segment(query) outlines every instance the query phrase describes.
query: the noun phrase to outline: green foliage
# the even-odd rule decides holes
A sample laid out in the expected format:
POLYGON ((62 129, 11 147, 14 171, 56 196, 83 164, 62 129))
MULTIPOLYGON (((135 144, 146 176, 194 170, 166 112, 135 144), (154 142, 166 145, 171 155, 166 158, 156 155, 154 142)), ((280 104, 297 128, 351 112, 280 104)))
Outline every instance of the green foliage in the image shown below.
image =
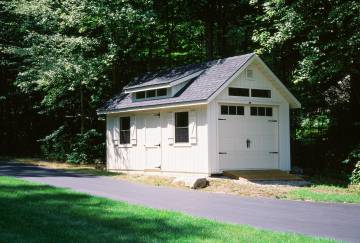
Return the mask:
POLYGON ((45 0, 0 0, 0 66, 1 70, 0 115, 1 152, 17 154, 26 150, 30 154, 35 154, 39 148, 35 141, 41 139, 41 149, 47 158, 78 162, 98 158, 97 150, 88 150, 82 141, 88 139, 90 130, 105 131, 105 124, 96 116, 96 109, 135 76, 150 71, 222 57, 236 55, 256 51, 302 103, 302 110, 294 115, 292 131, 297 161, 302 166, 343 170, 341 162, 355 144, 359 143, 360 123, 360 78, 358 54, 360 50, 360 2, 353 0, 297 0, 293 1, 273 0, 232 1, 188 0, 163 1, 155 0, 124 1, 86 0, 81 1, 65 0, 61 1, 45 0))
POLYGON ((94 129, 92 129, 82 134, 77 134, 73 142, 70 147, 70 152, 66 156, 66 161, 72 163, 93 163, 101 161, 105 161, 104 154, 105 156, 105 145, 104 138, 101 133, 99 133, 94 129))
POLYGON ((317 115, 307 117, 302 119, 300 126, 297 130, 296 133, 296 138, 300 140, 304 140, 314 138, 316 138, 320 136, 324 136, 329 128, 330 120, 329 116, 326 114, 318 114, 320 115, 315 114, 317 115))
POLYGON ((354 184, 360 184, 360 156, 358 156, 358 160, 359 159, 355 165, 355 167, 350 178, 351 183, 354 184))
POLYGON ((105 153, 105 146, 104 139, 101 133, 98 132, 94 129, 89 130, 82 134, 71 135, 71 131, 66 126, 62 126, 55 130, 49 135, 44 138, 39 140, 41 144, 41 151, 43 155, 46 159, 53 160, 66 161, 72 163, 96 163, 105 161, 104 157, 105 153))
POLYGON ((68 142, 70 138, 69 138, 65 132, 65 126, 60 126, 60 127, 44 138, 39 140, 41 144, 41 151, 43 156, 47 159, 52 160, 56 160, 65 161, 67 151, 69 151, 69 144, 68 142))
POLYGON ((353 184, 360 184, 360 143, 355 149, 351 151, 347 157, 343 162, 343 163, 353 165, 353 169, 354 168, 350 177, 350 182, 353 184))

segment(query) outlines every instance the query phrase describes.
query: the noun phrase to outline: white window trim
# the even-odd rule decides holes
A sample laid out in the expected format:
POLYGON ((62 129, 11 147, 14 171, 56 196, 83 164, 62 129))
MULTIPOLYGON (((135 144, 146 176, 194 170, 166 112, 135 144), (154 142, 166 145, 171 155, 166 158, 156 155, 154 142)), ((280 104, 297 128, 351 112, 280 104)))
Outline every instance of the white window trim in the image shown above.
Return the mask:
MULTIPOLYGON (((189 147, 193 145, 190 142, 190 133, 189 135, 190 128, 189 115, 190 111, 186 110, 182 111, 178 111, 174 112, 174 127, 173 125, 174 133, 174 141, 173 146, 176 147, 189 147), (176 113, 181 113, 183 112, 187 112, 188 114, 188 124, 187 129, 188 127, 188 142, 176 142, 176 113)), ((184 127, 178 127, 181 128, 186 128, 184 127)))
POLYGON ((131 116, 129 115, 122 115, 124 116, 119 116, 118 119, 119 123, 118 124, 119 128, 118 126, 119 131, 118 129, 119 134, 119 138, 117 147, 122 148, 130 148, 134 146, 131 143, 131 116), (121 137, 120 134, 121 118, 123 117, 129 117, 130 121, 130 127, 129 131, 130 135, 130 140, 129 138, 130 143, 122 144, 120 142, 121 137))
POLYGON ((245 74, 247 80, 254 81, 255 80, 254 75, 254 70, 252 69, 246 69, 245 74), (248 75, 248 71, 251 71, 252 73, 252 77, 249 77, 248 75))
POLYGON ((133 100, 136 101, 146 101, 150 100, 161 99, 171 97, 171 93, 169 88, 164 88, 164 89, 168 90, 167 91, 167 94, 162 96, 157 96, 158 90, 163 88, 158 88, 160 89, 151 89, 154 90, 155 90, 155 96, 153 97, 147 97, 147 91, 151 91, 150 90, 140 91, 133 92, 133 100), (145 92, 145 98, 136 98, 136 93, 139 92, 145 92))

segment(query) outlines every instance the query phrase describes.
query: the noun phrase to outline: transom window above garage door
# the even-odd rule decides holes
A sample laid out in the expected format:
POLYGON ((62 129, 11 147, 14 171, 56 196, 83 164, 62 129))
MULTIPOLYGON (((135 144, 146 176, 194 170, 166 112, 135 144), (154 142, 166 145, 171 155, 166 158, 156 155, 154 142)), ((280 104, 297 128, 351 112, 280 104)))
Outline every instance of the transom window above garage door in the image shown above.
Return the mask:
POLYGON ((244 115, 244 107, 242 106, 235 106, 221 105, 221 114, 224 115, 244 115))
POLYGON ((271 90, 263 89, 257 89, 241 88, 229 87, 228 91, 228 95, 231 96, 250 97, 250 93, 251 93, 251 97, 264 98, 271 98, 271 90))
POLYGON ((272 108, 273 107, 250 107, 250 115, 253 116, 267 116, 271 117, 273 113, 272 108))

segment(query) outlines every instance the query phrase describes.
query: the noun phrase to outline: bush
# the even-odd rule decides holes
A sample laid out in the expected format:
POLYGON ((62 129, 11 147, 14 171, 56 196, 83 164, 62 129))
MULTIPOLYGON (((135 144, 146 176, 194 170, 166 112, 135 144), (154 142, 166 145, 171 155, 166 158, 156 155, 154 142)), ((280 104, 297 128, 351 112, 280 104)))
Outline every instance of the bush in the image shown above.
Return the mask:
POLYGON ((56 130, 54 131, 43 139, 38 140, 41 144, 40 146, 41 152, 45 159, 53 160, 57 160, 64 161, 66 158, 66 154, 68 150, 69 152, 69 143, 67 142, 69 139, 65 130, 65 126, 61 126, 56 130))
POLYGON ((360 184, 360 144, 358 144, 355 148, 348 156, 343 162, 347 164, 350 163, 350 164, 354 164, 354 168, 351 175, 349 179, 350 179, 351 184, 360 184))
POLYGON ((105 147, 105 143, 102 141, 104 140, 102 134, 98 132, 94 129, 92 129, 82 134, 77 134, 72 144, 71 145, 69 153, 66 154, 66 158, 67 162, 74 163, 94 163, 98 161, 104 161, 105 147))
POLYGON ((104 154, 105 156, 105 146, 104 139, 101 133, 98 132, 94 129, 89 130, 82 134, 72 135, 71 130, 66 128, 65 126, 61 126, 56 130, 49 135, 39 141, 41 144, 41 150, 43 157, 50 160, 54 160, 65 161, 71 163, 94 163, 98 161, 105 161, 104 154))
POLYGON ((354 169, 350 178, 351 183, 354 184, 360 184, 360 162, 359 160, 356 164, 354 169))

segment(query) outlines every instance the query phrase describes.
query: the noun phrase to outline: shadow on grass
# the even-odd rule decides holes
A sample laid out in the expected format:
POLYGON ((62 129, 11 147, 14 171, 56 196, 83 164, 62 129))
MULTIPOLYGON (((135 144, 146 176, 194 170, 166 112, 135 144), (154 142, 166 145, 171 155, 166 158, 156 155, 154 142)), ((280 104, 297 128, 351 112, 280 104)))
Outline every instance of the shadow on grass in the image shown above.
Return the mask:
POLYGON ((347 188, 349 185, 348 177, 347 179, 345 176, 339 177, 341 176, 323 175, 314 175, 309 178, 309 181, 310 179, 312 185, 319 186, 331 186, 343 188, 347 188))
POLYGON ((0 185, 0 240, 6 242, 22 241, 31 242, 64 242, 68 241, 85 242, 112 242, 116 241, 137 242, 157 242, 178 240, 189 241, 188 236, 192 239, 211 239, 211 232, 203 229, 190 221, 181 219, 181 223, 177 222, 176 213, 160 213, 153 210, 112 201, 81 194, 73 193, 63 189, 57 189, 44 185, 27 185, 20 182, 13 185, 0 185))

